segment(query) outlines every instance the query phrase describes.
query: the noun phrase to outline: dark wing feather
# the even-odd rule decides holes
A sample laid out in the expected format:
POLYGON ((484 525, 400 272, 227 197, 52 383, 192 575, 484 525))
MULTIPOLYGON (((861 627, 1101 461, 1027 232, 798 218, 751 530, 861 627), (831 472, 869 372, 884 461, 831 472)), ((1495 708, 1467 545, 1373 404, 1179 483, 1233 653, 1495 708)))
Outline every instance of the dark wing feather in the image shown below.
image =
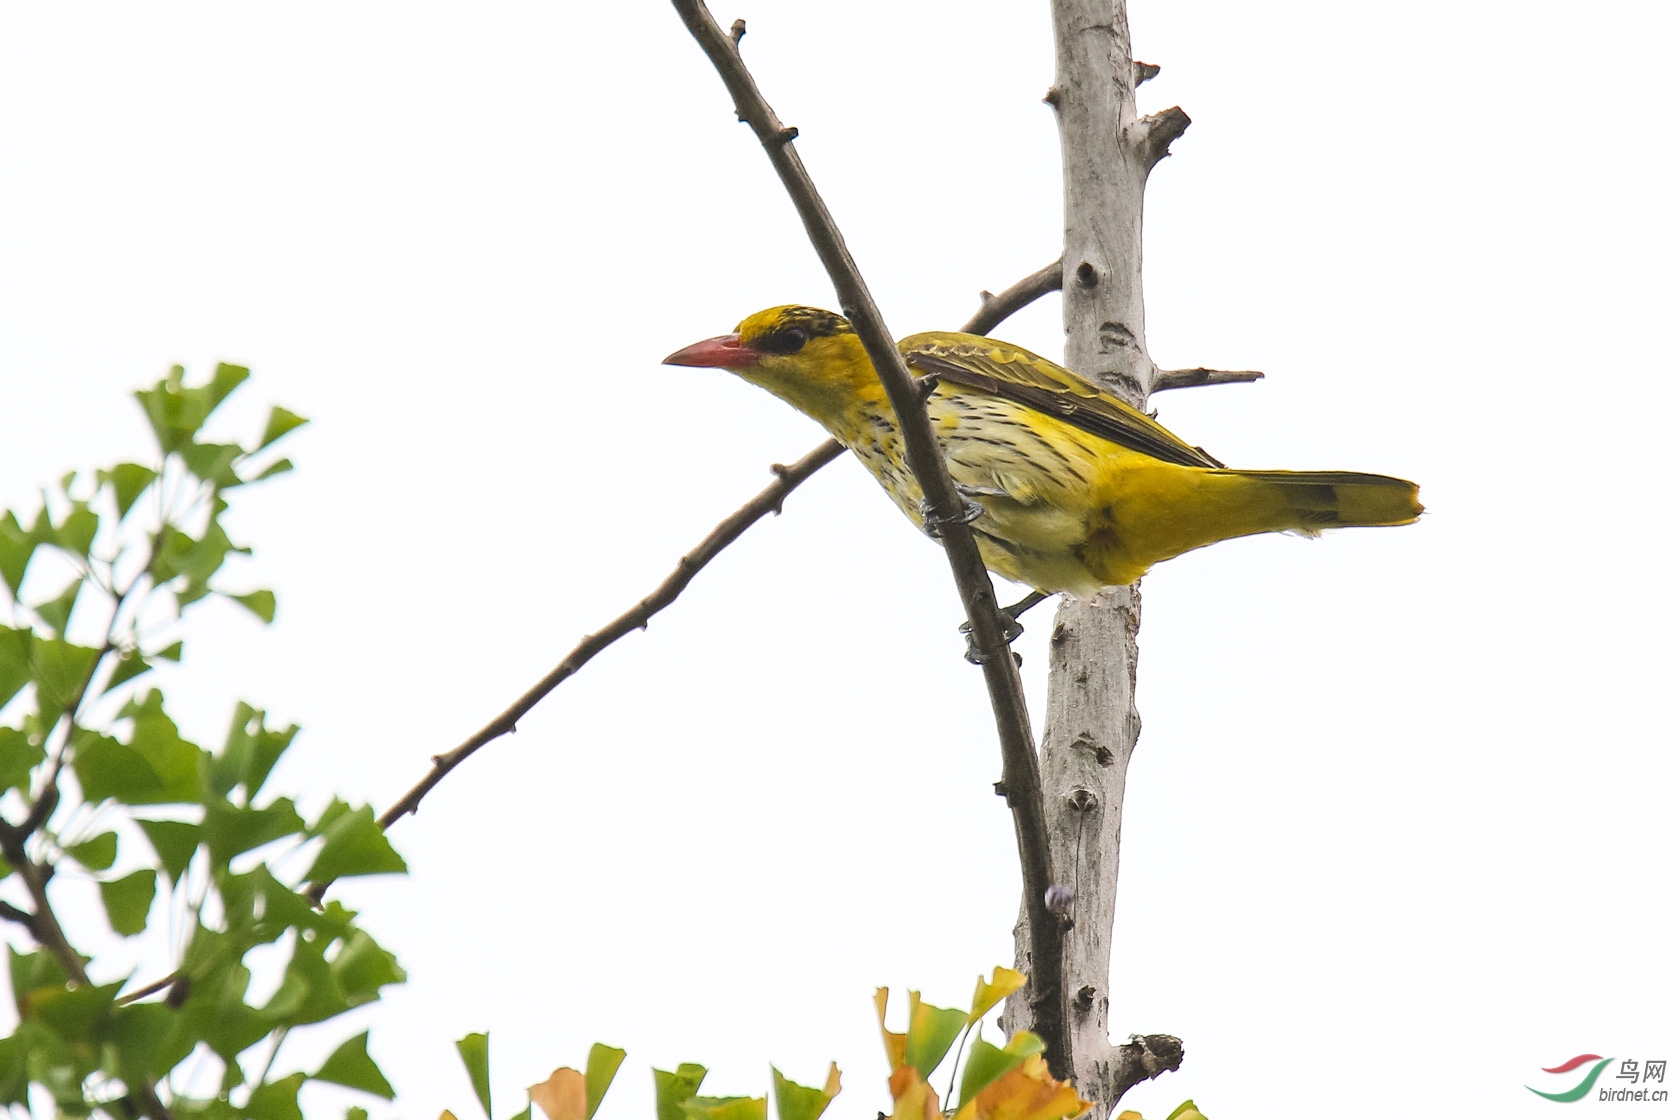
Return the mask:
POLYGON ((1069 370, 1021 348, 980 336, 946 332, 929 332, 908 337, 899 344, 907 364, 948 384, 959 385, 1003 398, 1135 451, 1182 466, 1216 468, 1224 466, 1203 450, 1185 443, 1153 419, 1069 370))

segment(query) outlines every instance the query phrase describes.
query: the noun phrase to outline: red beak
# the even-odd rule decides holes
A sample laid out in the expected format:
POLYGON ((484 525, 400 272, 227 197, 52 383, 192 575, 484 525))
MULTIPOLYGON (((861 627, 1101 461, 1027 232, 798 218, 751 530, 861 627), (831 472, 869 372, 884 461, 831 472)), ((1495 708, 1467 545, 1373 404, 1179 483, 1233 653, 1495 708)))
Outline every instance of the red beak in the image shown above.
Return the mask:
POLYGON ((748 347, 742 345, 738 334, 729 334, 701 341, 676 351, 663 360, 663 364, 680 366, 722 368, 735 370, 749 368, 759 363, 760 355, 748 347))

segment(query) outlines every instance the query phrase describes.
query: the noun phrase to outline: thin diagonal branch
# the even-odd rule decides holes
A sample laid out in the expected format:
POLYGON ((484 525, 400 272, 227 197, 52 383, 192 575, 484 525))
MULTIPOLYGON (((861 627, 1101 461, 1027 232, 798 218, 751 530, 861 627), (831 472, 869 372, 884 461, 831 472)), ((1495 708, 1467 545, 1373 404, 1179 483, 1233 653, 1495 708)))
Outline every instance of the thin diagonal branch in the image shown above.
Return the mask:
MULTIPOLYGON (((378 822, 385 830, 406 815, 417 812, 421 801, 442 779, 483 746, 515 730, 518 722, 539 702, 601 651, 635 630, 645 629, 652 617, 677 599, 696 574, 709 562, 761 518, 781 510, 782 503, 792 490, 845 450, 838 442, 829 439, 791 466, 773 465, 775 481, 713 529, 695 548, 681 558, 676 567, 657 588, 602 629, 585 637, 565 658, 496 717, 454 749, 433 757, 433 766, 426 776, 380 816, 378 822)), ((318 903, 331 881, 312 883, 305 893, 318 903)))
POLYGON ((959 328, 962 333, 987 335, 1007 317, 1023 307, 1050 293, 1061 289, 1063 280, 1063 261, 1058 259, 997 295, 985 290, 980 293, 981 306, 966 324, 959 328))
POLYGON ((792 490, 845 450, 839 443, 829 439, 791 466, 773 465, 776 480, 715 528, 692 550, 683 556, 669 576, 651 593, 599 631, 584 638, 569 655, 496 718, 457 748, 436 758, 431 772, 378 819, 384 829, 405 815, 417 811, 420 801, 442 778, 483 745, 514 730, 518 720, 561 683, 613 642, 637 629, 645 629, 653 616, 676 600, 698 572, 717 555, 765 515, 780 512, 783 501, 792 490))
POLYGON ((938 528, 977 645, 1002 749, 1004 780, 1014 820, 1033 955, 1033 1025, 1046 1044, 1046 1061, 1058 1077, 1070 1075, 1070 1046, 1061 962, 1063 929, 1043 902, 1052 882, 1050 852, 1036 751, 1019 675, 1005 639, 992 585, 964 516, 964 506, 947 469, 919 393, 836 224, 791 143, 798 130, 784 126, 762 95, 740 56, 737 43, 718 27, 702 0, 673 0, 674 7, 729 89, 739 117, 753 129, 789 195, 892 404, 904 444, 905 457, 932 511, 924 519, 938 528))

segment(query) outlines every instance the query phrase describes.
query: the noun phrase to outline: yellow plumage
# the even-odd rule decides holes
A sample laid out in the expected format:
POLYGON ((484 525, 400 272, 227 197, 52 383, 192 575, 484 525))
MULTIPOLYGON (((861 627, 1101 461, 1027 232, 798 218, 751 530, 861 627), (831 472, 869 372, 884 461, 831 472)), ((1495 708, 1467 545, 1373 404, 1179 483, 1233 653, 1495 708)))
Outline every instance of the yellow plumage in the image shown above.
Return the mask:
MULTIPOLYGON (((1023 349, 980 336, 934 332, 907 337, 898 345, 913 373, 939 379, 926 405, 954 482, 980 510, 972 525, 983 559, 992 571, 1041 591, 1086 595, 1103 586, 1132 583, 1155 563, 1220 540, 1269 531, 1317 532, 1334 526, 1410 524, 1421 513, 1415 484, 1360 472, 1233 471, 1079 375, 1023 349)), ((667 358, 671 364, 719 366, 763 387, 818 421, 853 452, 912 520, 922 524, 922 493, 903 457, 901 436, 883 387, 850 325, 838 315, 804 306, 770 308, 743 321, 735 334, 697 344, 667 358)))

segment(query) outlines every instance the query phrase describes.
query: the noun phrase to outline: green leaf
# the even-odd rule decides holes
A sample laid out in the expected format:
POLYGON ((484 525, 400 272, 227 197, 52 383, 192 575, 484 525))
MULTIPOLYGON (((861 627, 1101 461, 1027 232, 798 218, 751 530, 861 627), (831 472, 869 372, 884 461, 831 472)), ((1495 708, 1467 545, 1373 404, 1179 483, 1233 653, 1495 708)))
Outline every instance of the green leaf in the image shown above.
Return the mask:
POLYGON ((305 823, 297 813, 291 800, 281 797, 268 807, 256 809, 237 806, 223 799, 207 800, 203 835, 210 852, 212 866, 218 869, 225 868, 233 858, 262 845, 305 830, 305 823))
POLYGON ((13 788, 28 790, 32 769, 45 760, 44 748, 34 744, 25 732, 8 727, 0 727, 0 791, 13 788))
POLYGON ((136 822, 145 833, 157 854, 160 862, 172 881, 178 882, 202 839, 202 830, 200 825, 187 822, 163 820, 149 820, 136 818, 136 822))
POLYGON ((778 1120, 818 1120, 839 1090, 839 1070, 831 1064, 828 1082, 824 1089, 809 1088, 787 1080, 776 1068, 772 1067, 774 1093, 776 1099, 778 1120))
POLYGON ((910 995, 910 1019, 906 1041, 905 1061, 919 1070, 924 1080, 930 1077, 968 1022, 967 1013, 960 1010, 940 1008, 921 1002, 919 993, 912 991, 910 995))
POLYGON ((119 518, 125 517, 137 499, 157 477, 157 472, 149 467, 132 463, 121 463, 107 471, 100 471, 100 481, 111 484, 119 518))
POLYGON ((510 1120, 532 1120, 532 1106, 528 1100, 526 1107, 520 1112, 511 1117, 510 1120))
POLYGON ((243 448, 236 444, 193 443, 182 446, 179 451, 181 458, 193 475, 217 488, 236 486, 241 482, 233 468, 234 462, 244 454, 243 448))
POLYGON ((115 998, 123 983, 119 982, 101 986, 86 985, 72 989, 66 986, 38 988, 28 994, 26 1001, 27 1010, 23 1017, 41 1022, 66 1042, 93 1042, 95 1028, 109 1016, 115 998))
POLYGON ((227 595, 226 597, 244 606, 265 623, 272 624, 275 616, 276 599, 272 590, 261 589, 241 595, 227 595))
POLYGON ((962 1075, 959 1109, 994 1081, 1032 1056, 1044 1052, 1044 1042, 1031 1032, 1021 1031, 1016 1034, 1006 1046, 1000 1049, 977 1037, 971 1047, 962 1075))
POLYGON ((297 1101, 298 1093, 305 1080, 305 1074, 299 1072, 261 1085, 253 1091, 243 1113, 252 1120, 302 1120, 302 1113, 297 1101))
POLYGON ((87 558, 99 525, 98 515, 83 502, 76 502, 61 524, 54 530, 52 542, 62 549, 83 559, 87 558))
MULTIPOLYGON (((22 583, 30 561, 36 549, 42 541, 41 535, 33 529, 27 530, 23 529, 12 511, 8 510, 0 518, 0 575, 15 598, 22 583)), ((41 524, 38 518, 37 527, 41 524)))
POLYGON ((1201 1113, 1192 1100, 1185 1100, 1167 1116, 1167 1120, 1206 1120, 1205 1116, 1201 1113))
POLYGON ((183 650, 182 642, 178 641, 168 646, 154 652, 151 656, 160 659, 176 662, 180 662, 183 650))
POLYGON ((146 929, 146 920, 156 892, 156 872, 146 868, 113 881, 100 883, 100 889, 110 925, 114 931, 123 936, 133 936, 146 929))
POLYGON ((456 1042, 456 1047, 469 1075, 476 1095, 487 1118, 491 1116, 491 1101, 489 1079, 489 1053, 488 1032, 469 1034, 456 1042))
POLYGON ((372 1094, 388 1101, 394 1099, 394 1090, 367 1052, 368 1031, 341 1044, 313 1076, 315 1080, 329 1082, 372 1094))
POLYGON ((157 1078, 166 1073, 174 1063, 169 1062, 172 1048, 168 1045, 180 1019, 179 1012, 162 1002, 145 1002, 113 1009, 111 1025, 105 1035, 105 1039, 117 1062, 117 1074, 132 1085, 148 1077, 157 1078))
POLYGON ((325 843, 305 877, 314 883, 352 876, 387 873, 406 873, 406 864, 390 844, 377 824, 371 808, 364 806, 339 815, 323 833, 325 843))
POLYGON ((90 733, 80 737, 71 764, 86 800, 95 803, 109 799, 128 804, 147 804, 171 799, 157 796, 163 789, 163 783, 146 758, 134 749, 111 738, 90 733))
POLYGON ((7 1106, 24 1105, 27 1114, 29 1078, 29 1049, 24 1032, 20 1030, 17 1034, 0 1040, 0 1104, 7 1106))
MULTIPOLYGON (((132 721, 133 729, 129 746, 141 756, 152 769, 159 783, 159 790, 140 799, 129 797, 122 798, 127 804, 143 804, 177 802, 198 802, 202 796, 199 777, 200 758, 207 754, 202 749, 182 738, 174 721, 164 712, 162 693, 153 689, 142 698, 125 706, 122 714, 132 721)), ((79 778, 84 771, 78 767, 79 778)))
POLYGON ((138 650, 124 650, 115 664, 111 677, 105 687, 105 692, 110 692, 151 670, 152 666, 138 650))
POLYGON ((276 404, 271 409, 265 429, 257 450, 265 448, 290 432, 308 423, 308 420, 276 404))
POLYGON ((109 869, 114 862, 117 852, 117 835, 113 832, 107 832, 65 849, 67 853, 89 870, 102 871, 109 869))
POLYGON ((82 686, 99 655, 100 650, 76 645, 60 640, 36 636, 31 647, 32 676, 37 686, 38 704, 44 721, 51 715, 51 722, 55 722, 58 714, 68 707, 82 686))
POLYGON ((83 585, 82 579, 78 576, 60 593, 48 601, 33 605, 32 609, 57 635, 63 635, 68 627, 68 622, 83 585))
POLYGON ((223 746, 214 758, 212 766, 212 787, 218 795, 227 796, 242 783, 246 789, 245 802, 252 800, 260 790, 278 759, 290 745, 298 730, 295 725, 282 729, 269 729, 264 725, 265 713, 241 702, 237 707, 223 746))
POLYGON ((717 1098, 696 1096, 684 1101, 681 1106, 688 1120, 766 1120, 768 1097, 735 1097, 717 1098))
POLYGON ((249 368, 223 362, 218 364, 211 382, 207 387, 210 408, 212 411, 250 376, 249 368))
POLYGON ((292 953, 280 985, 261 1012, 281 1025, 292 1026, 320 1022, 349 1010, 351 1006, 324 956, 329 940, 305 929, 293 940, 292 953))
POLYGON ((67 982, 67 976, 58 962, 46 949, 30 953, 20 953, 7 945, 8 968, 15 1008, 20 1018, 28 1018, 29 995, 37 989, 63 987, 67 982))
POLYGON ((653 1075, 655 1083, 657 1120, 685 1120, 684 1103, 694 1097, 707 1073, 706 1067, 692 1063, 682 1063, 674 1073, 655 1069, 653 1075))
POLYGON ((296 468, 289 458, 281 458, 263 469, 260 473, 245 481, 252 483, 264 480, 277 475, 291 471, 296 468))
POLYGON ((626 1051, 596 1042, 592 1047, 588 1057, 585 1074, 587 1107, 586 1118, 592 1119, 626 1055, 626 1051))
POLYGON ((347 1109, 345 1116, 345 1120, 369 1120, 369 1114, 366 1109, 361 1108, 357 1106, 353 1106, 347 1109))
POLYGON ((4 707, 32 678, 32 655, 33 636, 29 631, 0 626, 0 708, 4 707))
POLYGON ((349 938, 331 964, 331 971, 350 1006, 359 1006, 379 998, 380 990, 385 986, 404 982, 407 977, 394 955, 383 948, 366 932, 358 929, 349 938))

